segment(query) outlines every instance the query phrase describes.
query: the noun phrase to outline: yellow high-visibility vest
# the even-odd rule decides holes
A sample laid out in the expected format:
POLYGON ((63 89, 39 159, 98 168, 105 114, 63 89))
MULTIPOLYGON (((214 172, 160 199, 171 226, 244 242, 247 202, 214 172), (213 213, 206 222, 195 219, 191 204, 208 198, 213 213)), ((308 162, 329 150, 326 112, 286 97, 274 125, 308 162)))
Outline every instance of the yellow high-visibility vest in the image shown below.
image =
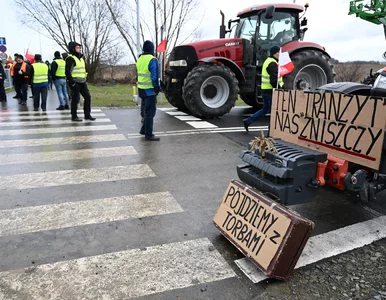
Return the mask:
MULTIPOLYGON (((261 88, 263 90, 270 90, 277 87, 272 87, 271 83, 270 82, 270 75, 267 70, 268 66, 273 62, 277 64, 277 62, 274 58, 270 57, 268 57, 265 61, 262 68, 261 88)), ((284 83, 282 77, 280 77, 281 78, 278 78, 280 88, 284 86, 284 83)))
POLYGON ((83 83, 87 82, 86 81, 87 73, 86 74, 85 62, 83 58, 79 59, 75 55, 69 54, 69 55, 66 59, 69 57, 71 57, 74 59, 75 63, 75 65, 71 73, 74 80, 74 82, 83 83))
POLYGON ((137 61, 136 65, 138 78, 138 88, 143 89, 147 89, 154 88, 151 78, 151 73, 149 70, 149 64, 152 59, 156 57, 150 54, 145 54, 147 55, 141 55, 137 61))
POLYGON ((33 80, 33 84, 48 82, 48 67, 45 63, 39 62, 37 63, 33 63, 32 66, 34 70, 33 80))
POLYGON ((55 59, 54 61, 56 62, 58 67, 56 71, 55 76, 60 77, 65 77, 65 61, 61 59, 55 59))

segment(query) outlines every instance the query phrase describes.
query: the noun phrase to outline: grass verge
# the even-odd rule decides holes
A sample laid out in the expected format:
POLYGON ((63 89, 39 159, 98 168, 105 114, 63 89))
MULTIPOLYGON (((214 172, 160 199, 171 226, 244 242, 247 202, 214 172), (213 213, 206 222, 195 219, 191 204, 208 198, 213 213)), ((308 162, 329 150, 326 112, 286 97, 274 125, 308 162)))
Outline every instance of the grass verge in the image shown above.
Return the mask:
MULTIPOLYGON (((89 84, 88 86, 92 97, 92 107, 135 107, 137 103, 133 101, 133 92, 135 92, 135 85, 125 85, 103 86, 89 84)), ((171 106, 166 99, 165 95, 160 93, 158 97, 157 107, 167 106, 171 106)), ((239 98, 236 102, 236 106, 247 105, 239 98)))

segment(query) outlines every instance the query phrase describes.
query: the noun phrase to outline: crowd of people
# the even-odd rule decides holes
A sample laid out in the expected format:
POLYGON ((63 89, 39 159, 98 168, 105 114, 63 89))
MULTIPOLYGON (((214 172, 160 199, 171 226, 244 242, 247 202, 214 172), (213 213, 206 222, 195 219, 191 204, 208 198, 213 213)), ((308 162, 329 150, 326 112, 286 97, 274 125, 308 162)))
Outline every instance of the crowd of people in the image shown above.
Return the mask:
MULTIPOLYGON (((12 81, 16 94, 13 98, 18 99, 19 105, 23 106, 27 105, 29 86, 32 93, 34 111, 39 111, 40 108, 44 113, 47 109, 47 101, 48 91, 54 83, 59 101, 58 110, 71 110, 72 121, 78 122, 82 120, 77 114, 79 100, 81 95, 84 99, 83 111, 85 119, 93 121, 95 118, 91 116, 91 96, 87 86, 87 75, 85 63, 81 49, 81 44, 74 42, 69 42, 68 47, 69 53, 61 53, 57 50, 54 54, 54 59, 51 64, 47 61, 43 62, 41 54, 35 54, 34 58, 32 62, 24 58, 23 55, 15 53, 14 60, 5 67, 9 68, 12 81)), ((6 75, 3 65, 0 63, 0 102, 7 102, 7 97, 5 92, 4 83, 6 75)))

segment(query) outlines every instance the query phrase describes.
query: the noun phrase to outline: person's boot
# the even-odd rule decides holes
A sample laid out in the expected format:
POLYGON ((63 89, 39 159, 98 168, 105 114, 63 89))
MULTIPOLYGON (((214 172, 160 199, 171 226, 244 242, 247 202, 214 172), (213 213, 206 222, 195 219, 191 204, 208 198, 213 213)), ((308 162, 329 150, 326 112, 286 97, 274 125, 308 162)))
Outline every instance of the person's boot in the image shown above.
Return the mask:
POLYGON ((63 110, 66 108, 62 105, 61 105, 57 108, 55 109, 57 110, 63 110))
POLYGON ((145 140, 148 141, 159 141, 160 139, 160 137, 158 137, 154 135, 150 137, 145 137, 145 140))
POLYGON ((73 117, 72 120, 73 121, 78 122, 82 122, 83 120, 81 118, 77 117, 73 117))
POLYGON ((70 110, 69 105, 66 104, 64 107, 64 109, 69 110, 69 108, 70 110))
POLYGON ((248 129, 249 125, 246 121, 243 121, 244 129, 245 127, 246 132, 249 132, 249 127, 248 129))
POLYGON ((85 116, 85 120, 95 121, 96 119, 97 118, 91 116, 91 115, 86 117, 85 116))

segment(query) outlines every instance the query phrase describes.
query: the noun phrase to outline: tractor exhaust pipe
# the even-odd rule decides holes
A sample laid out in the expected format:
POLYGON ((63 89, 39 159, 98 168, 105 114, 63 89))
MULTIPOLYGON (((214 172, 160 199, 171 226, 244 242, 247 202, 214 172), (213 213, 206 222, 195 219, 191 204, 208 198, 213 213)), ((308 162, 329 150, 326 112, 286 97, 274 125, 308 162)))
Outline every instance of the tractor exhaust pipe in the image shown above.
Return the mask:
POLYGON ((220 38, 225 38, 226 31, 225 22, 224 24, 225 20, 225 16, 224 14, 220 9, 220 13, 222 17, 222 20, 220 28, 220 38))

